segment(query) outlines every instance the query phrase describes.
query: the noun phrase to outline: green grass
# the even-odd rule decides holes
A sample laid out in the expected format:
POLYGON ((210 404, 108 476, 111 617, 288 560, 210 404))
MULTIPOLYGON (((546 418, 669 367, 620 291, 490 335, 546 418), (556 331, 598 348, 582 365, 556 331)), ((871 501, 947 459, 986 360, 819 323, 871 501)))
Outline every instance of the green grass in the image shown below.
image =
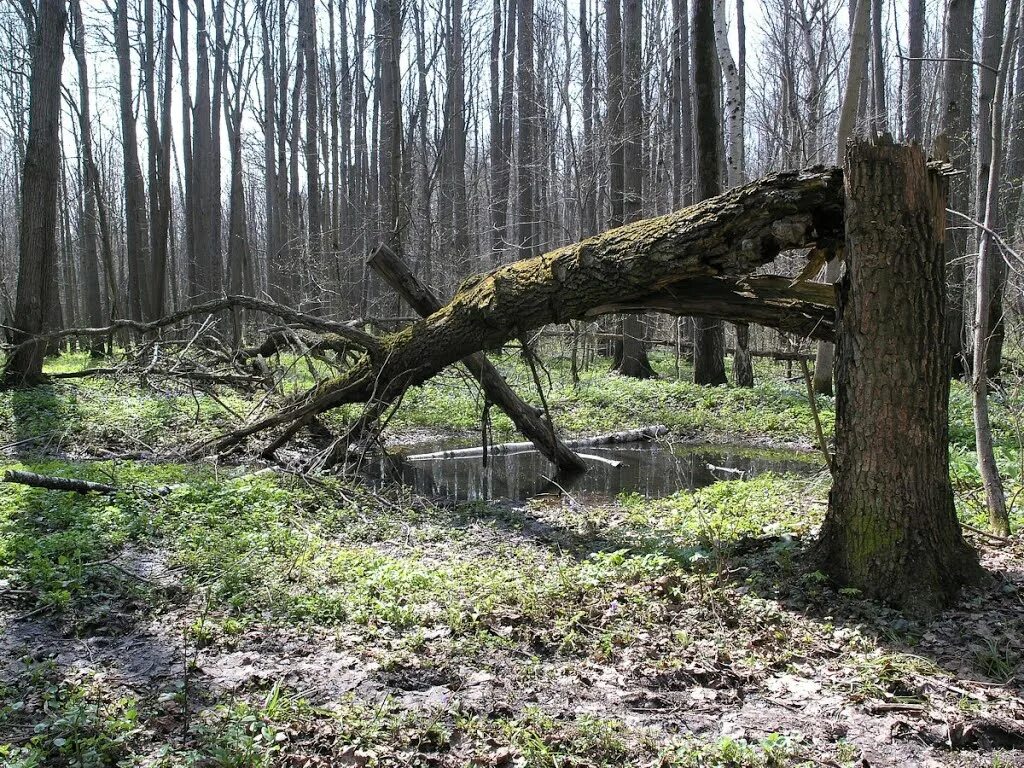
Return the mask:
MULTIPOLYGON (((514 653, 523 674, 543 662, 571 660, 612 667, 641 652, 651 675, 683 675, 701 660, 756 679, 816 654, 812 623, 770 599, 785 578, 809 599, 856 601, 856 595, 831 593, 822 575, 798 570, 798 544, 823 518, 829 478, 765 474, 651 500, 630 494, 597 506, 536 500, 523 509, 481 504, 442 509, 395 488, 379 496, 337 477, 313 480, 208 464, 94 460, 98 449, 174 452, 236 424, 262 397, 223 390, 191 392, 163 383, 83 379, 0 395, 0 429, 7 444, 25 440, 6 467, 113 483, 123 489, 111 496, 60 494, 14 485, 0 485, 0 582, 14 611, 60 621, 66 633, 86 635, 130 613, 173 611, 190 648, 231 649, 251 632, 282 633, 325 629, 354 639, 362 657, 383 671, 427 668, 459 658, 486 670, 492 658, 514 653), (172 588, 132 576, 123 555, 158 552, 179 582, 172 588), (735 567, 753 548, 768 565, 735 567), (42 458, 40 451, 61 449, 69 456, 42 458), (659 631, 662 645, 640 647, 659 631)), ((180 687, 125 696, 112 690, 99 671, 70 672, 46 661, 30 660, 0 692, 0 764, 16 766, 278 766, 300 752, 342 753, 367 765, 433 764, 422 755, 445 755, 471 744, 470 759, 490 760, 503 749, 532 766, 655 764, 688 767, 759 768, 801 764, 804 745, 786 737, 692 739, 654 735, 607 716, 561 716, 527 705, 488 717, 460 710, 418 713, 389 698, 375 707, 355 698, 339 700, 328 712, 282 684, 187 701, 180 687)), ((677 433, 812 444, 814 427, 802 384, 761 376, 755 389, 705 388, 673 379, 670 359, 655 357, 661 380, 640 382, 589 370, 573 385, 566 361, 550 361, 548 398, 557 424, 569 434, 590 434, 661 422, 677 433)), ((475 384, 450 373, 408 393, 390 422, 393 433, 417 428, 470 435, 478 430, 482 402, 475 384)), ((937 674, 908 654, 886 651, 861 635, 844 650, 859 656, 852 696, 908 702, 915 676, 937 674)), ((951 469, 962 519, 983 525, 968 390, 956 383, 951 398, 951 469)), ((1024 398, 1014 387, 992 404, 998 457, 1012 499, 1022 490, 1017 425, 1024 398)), ((970 663, 992 679, 1007 679, 1020 667, 1019 648, 997 641, 975 651, 970 663)), ((513 355, 494 358, 518 391, 538 403, 527 368, 513 355)), ((296 363, 285 378, 286 391, 310 385, 314 372, 296 363)), ((64 355, 49 370, 77 370, 89 363, 85 355, 64 355)), ((818 398, 825 429, 834 429, 833 401, 818 398)), ((492 410, 497 434, 511 436, 511 424, 492 410)), ((343 409, 329 417, 334 424, 356 413, 343 409)), ((1019 501, 1013 509, 1015 527, 1024 522, 1019 501)), ((836 747, 839 762, 855 759, 836 747)))

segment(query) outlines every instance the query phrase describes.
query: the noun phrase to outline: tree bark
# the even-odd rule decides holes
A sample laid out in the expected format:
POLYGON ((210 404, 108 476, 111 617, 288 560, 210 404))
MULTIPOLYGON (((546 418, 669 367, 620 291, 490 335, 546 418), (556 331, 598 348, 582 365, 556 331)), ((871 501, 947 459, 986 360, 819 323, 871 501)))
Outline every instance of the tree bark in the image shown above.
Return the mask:
MULTIPOLYGON (((987 199, 991 169, 993 162, 993 135, 990 128, 1005 28, 1006 0, 986 0, 981 35, 981 66, 979 74, 977 150, 975 168, 974 209, 977 219, 987 219, 987 199)), ((987 326, 986 376, 997 379, 1001 365, 1004 334, 1003 299, 1006 282, 1006 270, 1002 258, 989 259, 987 272, 989 276, 988 298, 989 314, 987 326)), ((997 205, 992 211, 991 224, 993 230, 999 226, 999 210, 997 205)), ((980 251, 980 233, 976 233, 976 240, 980 251)), ((996 130, 1002 132, 1001 122, 996 130)))
MULTIPOLYGON (((643 9, 641 0, 626 0, 622 29, 623 76, 622 80, 623 116, 622 157, 623 169, 622 210, 624 224, 635 221, 643 217, 643 141, 644 129, 643 118, 641 45, 643 9)), ((643 379, 656 376, 647 356, 644 340, 644 327, 640 315, 630 314, 623 317, 620 358, 615 368, 621 375, 643 379)))
MULTIPOLYGON (((999 369, 998 363, 993 367, 991 357, 998 354, 1002 339, 1002 321, 999 273, 1002 261, 992 234, 996 229, 999 210, 1000 175, 1003 147, 1002 127, 1006 85, 1010 72, 1010 55, 1020 1, 1014 0, 1011 9, 1011 27, 1004 44, 1000 41, 1000 54, 986 122, 981 125, 981 134, 987 135, 985 154, 979 148, 979 164, 987 159, 987 178, 983 197, 978 202, 978 214, 984 225, 977 228, 978 250, 976 265, 976 294, 973 338, 972 393, 978 466, 985 490, 990 526, 997 535, 1009 536, 1010 526, 1004 491, 996 462, 988 405, 989 380, 999 369)), ((1002 19, 997 25, 1002 28, 1002 19)))
POLYGON ((945 182, 938 172, 928 170, 920 147, 899 147, 885 141, 876 144, 856 143, 848 148, 845 172, 847 271, 839 290, 838 390, 834 481, 818 547, 823 568, 838 581, 916 615, 929 615, 951 602, 961 586, 975 580, 980 571, 976 555, 964 541, 956 516, 948 466, 948 375, 943 349, 945 290, 942 244, 945 221, 945 182))
POLYGON ((152 319, 146 271, 151 263, 150 237, 143 174, 138 154, 137 126, 133 108, 132 79, 128 30, 128 0, 118 0, 115 17, 115 45, 118 64, 120 113, 122 132, 122 148, 124 163, 124 182, 128 275, 128 310, 133 319, 152 319))
MULTIPOLYGON (((88 68, 85 45, 85 27, 79 0, 73 0, 69 3, 74 29, 72 48, 78 68, 79 100, 78 113, 82 148, 81 173, 83 200, 81 225, 83 242, 80 274, 83 282, 85 319, 88 325, 99 326, 103 321, 100 278, 99 222, 99 206, 103 204, 98 193, 99 179, 94 158, 91 124, 91 105, 88 68)), ((102 357, 105 352, 103 339, 97 338, 90 342, 91 357, 102 357)), ((113 313, 116 317, 117 301, 113 300, 113 313)), ((108 262, 108 270, 112 270, 112 264, 108 262)), ((111 285, 116 286, 116 281, 110 280, 111 285)), ((111 293, 112 300, 117 293, 111 293)))
POLYGON ((925 6, 924 0, 909 0, 908 19, 908 51, 906 95, 906 142, 922 144, 923 138, 923 120, 922 57, 924 52, 925 6))
POLYGON ((60 151, 59 135, 60 87, 66 17, 63 0, 40 0, 38 11, 38 31, 33 35, 28 139, 22 172, 18 283, 14 320, 14 342, 21 344, 9 357, 3 373, 4 386, 21 386, 35 384, 41 379, 46 343, 30 338, 49 329, 49 314, 56 296, 57 244, 57 193, 59 181, 60 151))
MULTIPOLYGON (((718 96, 718 75, 715 58, 714 11, 713 0, 693 0, 692 42, 694 93, 694 125, 696 136, 696 200, 706 200, 719 194, 721 187, 721 160, 722 150, 720 112, 718 96)), ((724 328, 720 321, 698 317, 695 324, 693 381, 697 384, 716 385, 727 383, 724 358, 725 349, 724 328)))
MULTIPOLYGON (((837 161, 841 163, 845 155, 847 143, 853 135, 861 93, 866 92, 865 80, 869 42, 868 38, 870 15, 869 0, 857 0, 856 6, 852 11, 851 48, 850 61, 838 128, 837 161)), ((833 391, 833 374, 835 347, 831 342, 820 342, 817 347, 814 368, 813 384, 815 393, 831 395, 833 391)), ((826 264, 824 279, 826 283, 835 283, 841 272, 841 263, 836 257, 826 264)))
MULTIPOLYGON (((957 174, 951 176, 948 200, 949 208, 968 213, 970 197, 969 175, 971 164, 973 82, 973 58, 974 0, 949 0, 946 9, 946 26, 944 38, 944 72, 942 88, 941 139, 936 140, 936 154, 950 163, 957 174)), ((947 279, 949 283, 946 338, 952 376, 963 376, 967 370, 967 345, 965 311, 965 294, 968 233, 964 228, 953 226, 946 231, 947 279)))

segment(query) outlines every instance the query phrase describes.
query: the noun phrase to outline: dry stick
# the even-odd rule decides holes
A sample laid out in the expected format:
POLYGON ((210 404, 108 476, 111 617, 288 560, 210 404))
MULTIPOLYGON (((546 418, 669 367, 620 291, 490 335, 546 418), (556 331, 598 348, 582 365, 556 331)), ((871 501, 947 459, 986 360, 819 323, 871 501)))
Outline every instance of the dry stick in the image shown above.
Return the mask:
POLYGON ((159 319, 148 322, 125 319, 116 319, 107 326, 101 327, 67 329, 34 336, 9 350, 8 354, 26 345, 73 336, 104 336, 120 329, 134 330, 139 333, 148 333, 177 323, 196 315, 216 313, 230 308, 237 307, 259 311, 275 316, 294 324, 335 333, 348 339, 354 344, 371 351, 379 351, 379 342, 375 337, 346 323, 328 320, 300 312, 278 303, 240 295, 231 295, 184 308, 159 319))
POLYGON ((966 523, 961 522, 961 527, 966 530, 987 538, 1002 545, 1009 543, 1010 539, 978 528, 966 523))
POLYGON ((112 485, 72 478, 47 476, 25 471, 15 470, 7 470, 2 480, 7 483, 12 483, 47 489, 84 494, 93 493, 110 494, 114 493, 119 489, 112 485))
POLYGON ((832 472, 833 468, 832 456, 828 450, 826 441, 821 424, 816 400, 813 388, 813 382, 809 370, 807 359, 801 358, 799 362, 801 366, 806 386, 809 403, 814 423, 819 446, 828 467, 832 472))

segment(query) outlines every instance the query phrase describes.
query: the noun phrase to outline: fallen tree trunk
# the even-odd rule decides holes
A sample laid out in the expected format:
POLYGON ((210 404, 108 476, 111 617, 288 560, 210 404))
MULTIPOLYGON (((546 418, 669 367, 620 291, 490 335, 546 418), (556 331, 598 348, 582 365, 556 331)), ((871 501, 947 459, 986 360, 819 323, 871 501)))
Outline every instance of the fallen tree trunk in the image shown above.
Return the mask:
MULTIPOLYGON (((563 473, 586 472, 586 463, 559 440, 552 424, 545 422, 537 411, 516 394, 482 352, 476 352, 461 361, 480 384, 487 398, 507 414, 518 430, 547 458, 563 473)), ((443 307, 434 294, 408 269, 407 265, 386 246, 380 246, 367 263, 405 299, 416 312, 425 318, 443 307)))
POLYGON ((118 489, 112 485, 79 479, 48 476, 26 471, 14 470, 6 470, 3 478, 4 482, 25 485, 45 489, 84 494, 92 493, 109 494, 115 493, 118 489))
MULTIPOLYGON (((347 403, 394 399, 409 387, 424 382, 444 368, 477 351, 496 348, 538 326, 592 317, 596 309, 627 305, 641 307, 691 295, 694 306, 686 305, 686 314, 702 314, 705 307, 686 286, 694 281, 734 278, 734 299, 752 304, 738 280, 770 262, 782 251, 816 246, 819 250, 836 251, 844 242, 842 174, 839 169, 816 169, 772 175, 675 213, 633 223, 539 256, 507 265, 466 281, 451 302, 430 316, 398 332, 364 344, 366 352, 348 371, 317 386, 272 416, 225 435, 212 446, 222 452, 247 437, 347 403)), ((765 316, 751 319, 766 326, 787 327, 793 314, 777 306, 765 316)), ((786 290, 776 285, 774 302, 784 300, 786 290)), ((806 293, 806 286, 791 287, 794 295, 806 293)), ((816 328, 820 325, 801 320, 800 328, 816 328)))
MULTIPOLYGON (((662 425, 632 429, 593 437, 566 441, 565 445, 570 448, 596 447, 606 445, 640 442, 657 438, 668 434, 668 428, 662 425)), ((446 460, 451 459, 481 457, 484 452, 484 446, 477 446, 405 456, 406 461, 446 460)), ((501 443, 486 448, 489 456, 507 455, 535 450, 533 444, 528 442, 501 443)))

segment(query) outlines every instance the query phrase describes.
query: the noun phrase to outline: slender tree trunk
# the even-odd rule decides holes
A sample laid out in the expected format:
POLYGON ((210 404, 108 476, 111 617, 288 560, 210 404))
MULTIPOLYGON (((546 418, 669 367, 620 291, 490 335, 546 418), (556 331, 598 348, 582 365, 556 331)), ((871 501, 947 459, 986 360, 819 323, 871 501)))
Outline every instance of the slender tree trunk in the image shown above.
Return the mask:
POLYGON ((518 82, 517 95, 519 111, 519 126, 517 168, 517 241, 519 259, 535 255, 538 239, 538 213, 536 203, 536 191, 538 164, 537 149, 538 95, 534 55, 534 0, 518 0, 518 63, 518 82))
MULTIPOLYGON (((986 164, 988 176, 984 197, 979 200, 979 214, 984 225, 976 231, 979 245, 976 266, 976 293, 973 339, 972 393, 978 466, 985 490, 990 526, 997 535, 1009 536, 1010 528, 1004 492, 994 453, 992 432, 988 408, 989 380, 992 375, 991 357, 1001 339, 997 339, 997 328, 1002 322, 1001 313, 997 319, 995 307, 1001 305, 996 264, 1002 261, 992 234, 996 230, 999 207, 1000 175, 1003 147, 1003 113, 1007 79, 1010 73, 1011 46, 1021 0, 1013 0, 1011 10, 1011 25, 1005 41, 998 41, 999 54, 994 86, 991 92, 986 92, 987 76, 982 78, 984 95, 990 96, 987 123, 981 125, 981 134, 987 134, 984 146, 979 135, 979 165, 986 164)), ((986 32, 996 32, 988 25, 989 7, 986 11, 986 32)), ((1003 33, 1002 18, 993 24, 1003 33)), ((983 45, 983 57, 988 43, 987 39, 983 45)))
POLYGON ((272 299, 279 303, 287 303, 289 299, 285 291, 285 281, 282 275, 282 253, 284 245, 281 229, 282 208, 278 200, 278 170, 276 158, 277 101, 276 77, 267 9, 267 4, 261 2, 256 6, 259 17, 263 54, 261 60, 263 84, 263 157, 265 166, 264 185, 266 216, 266 267, 268 290, 272 299))
POLYGON ((595 131, 594 56, 591 38, 591 24, 588 13, 588 0, 580 0, 580 11, 579 26, 583 105, 582 103, 583 123, 581 173, 579 193, 581 197, 580 222, 580 232, 583 237, 595 234, 598 230, 597 207, 598 182, 595 158, 595 131))
MULTIPOLYGON (((974 0, 948 0, 946 8, 946 23, 944 46, 942 113, 940 123, 941 135, 936 141, 936 154, 947 159, 957 173, 951 176, 948 202, 949 208, 968 213, 970 197, 969 173, 971 165, 973 82, 973 51, 974 0)), ((952 376, 963 376, 967 370, 967 346, 965 312, 966 263, 969 237, 966 229, 955 222, 946 232, 947 279, 949 283, 947 318, 947 342, 952 376)))
POLYGON ((384 219, 381 223, 385 244, 398 255, 402 254, 402 231, 401 190, 402 158, 401 148, 402 136, 402 125, 400 65, 401 28, 400 13, 397 0, 376 0, 376 60, 379 71, 380 134, 378 164, 380 202, 384 219))
POLYGON ((621 13, 620 0, 605 0, 606 32, 605 38, 606 60, 606 95, 607 103, 606 134, 608 138, 609 166, 609 191, 610 213, 608 223, 609 229, 623 224, 623 202, 624 180, 623 149, 624 118, 623 111, 623 71, 621 13))
MULTIPOLYGON (((846 85, 839 120, 837 158, 840 163, 845 155, 847 143, 853 135, 861 94, 866 91, 865 79, 869 41, 868 37, 870 16, 869 0, 857 0, 856 7, 853 11, 853 21, 851 35, 851 53, 846 85)), ((818 342, 814 367, 813 385, 815 393, 831 395, 833 391, 833 371, 835 348, 831 342, 818 342)), ((838 258, 833 258, 827 263, 824 277, 825 283, 834 283, 840 278, 841 266, 838 258)))
POLYGON ((1009 142, 1007 150, 1005 174, 1006 190, 1003 220, 1010 229, 1009 235, 1018 245, 1024 238, 1024 210, 1022 206, 1024 187, 1024 13, 1018 25, 1016 49, 1017 53, 1015 77, 1012 102, 1009 120, 1009 142))
MULTIPOLYGON (((696 193, 698 200, 704 200, 715 196, 721 192, 722 147, 715 45, 713 0, 694 0, 691 48, 693 57, 694 101, 694 125, 696 137, 696 193)), ((717 385, 727 383, 724 358, 725 351, 724 330, 721 321, 699 317, 695 322, 694 353, 694 384, 717 385)))
MULTIPOLYGON (((641 51, 643 12, 641 0, 626 0, 622 29, 623 77, 623 118, 622 153, 623 175, 622 203, 624 224, 643 218, 643 144, 644 128, 641 51)), ((644 342, 644 326, 640 315, 628 314, 622 318, 621 358, 615 368, 620 374, 636 378, 649 378, 655 375, 648 358, 644 342)))
POLYGON ((889 131, 886 92, 885 63, 884 58, 882 26, 883 0, 872 0, 871 19, 872 87, 872 125, 876 135, 881 135, 889 131))
MULTIPOLYGON (((728 135, 726 156, 727 184, 731 188, 744 183, 745 169, 744 136, 745 128, 745 97, 742 67, 738 66, 732 55, 728 36, 726 0, 715 0, 715 39, 719 61, 726 84, 725 113, 728 135)), ((750 387, 754 385, 753 367, 749 352, 749 327, 743 324, 735 324, 736 343, 733 359, 733 378, 737 387, 750 387)), ((738 4, 738 26, 742 29, 742 0, 738 4)), ((741 50, 745 47, 742 32, 739 36, 741 50)))
MULTIPOLYGON (((19 267, 13 341, 19 344, 51 328, 50 314, 56 295, 57 247, 57 193, 59 181, 60 151, 59 132, 61 71, 63 62, 63 44, 66 22, 65 6, 63 0, 40 0, 38 8, 38 33, 33 35, 28 136, 21 186, 21 219, 19 241, 19 267)), ((3 379, 5 386, 21 386, 36 383, 41 379, 46 343, 30 341, 11 354, 4 369, 3 379)))
POLYGON ((453 255, 459 264, 465 263, 470 251, 469 216, 466 182, 466 151, 467 139, 465 66, 463 32, 463 0, 450 0, 449 41, 450 50, 448 87, 449 153, 448 171, 452 193, 453 213, 453 255))
POLYGON ((305 134, 304 154, 307 182, 306 188, 308 248, 308 257, 311 271, 320 263, 322 255, 321 232, 321 197, 318 144, 319 133, 320 89, 318 62, 316 16, 316 0, 299 0, 298 39, 299 55, 304 57, 305 77, 305 134))
POLYGON ((190 46, 188 21, 192 11, 188 0, 179 0, 179 54, 181 74, 182 140, 181 150, 184 170, 183 187, 186 269, 187 273, 187 294, 191 296, 197 293, 197 257, 194 214, 195 204, 192 122, 192 102, 190 80, 189 47, 190 46))
POLYGON ((125 209, 128 270, 128 307, 130 318, 147 320, 154 319, 149 299, 145 273, 151 264, 151 256, 144 180, 138 153, 137 128, 133 109, 132 80, 128 31, 128 0, 118 0, 115 15, 115 46, 118 65, 120 110, 124 167, 125 209))
POLYGON ((948 373, 941 342, 944 332, 945 287, 942 242, 945 217, 944 182, 938 172, 928 171, 922 150, 883 144, 856 143, 849 148, 845 167, 847 271, 840 288, 836 448, 833 485, 818 547, 823 568, 840 582, 916 615, 930 615, 953 599, 961 586, 980 576, 977 556, 963 539, 956 516, 948 466, 948 373))
MULTIPOLYGON (((991 125, 997 78, 996 72, 999 67, 1005 29, 1006 0, 986 0, 981 35, 981 67, 979 71, 977 151, 975 169, 974 210, 977 219, 986 219, 986 204, 993 160, 993 133, 986 127, 991 125)), ((989 317, 987 323, 988 349, 985 355, 987 377, 997 378, 1001 366, 1003 342, 1005 331, 1002 300, 1006 282, 1006 271, 1002 257, 988 259, 989 288, 988 295, 989 317)), ((1000 227, 998 206, 992 210, 992 228, 1000 227)), ((980 235, 975 237, 980 251, 980 235)), ((1001 134, 1001 122, 995 128, 1001 134)))
MULTIPOLYGON (((98 230, 98 207, 102 202, 97 193, 99 181, 93 151, 88 64, 85 47, 85 28, 79 0, 71 0, 69 4, 74 29, 72 48, 78 67, 79 100, 78 113, 82 151, 81 168, 81 183, 83 194, 83 203, 81 220, 82 234, 82 252, 80 274, 83 282, 85 322, 94 328, 103 325, 100 277, 100 260, 98 230)), ((104 353, 104 343, 102 337, 95 337, 90 340, 90 352, 92 357, 102 357, 104 353)))
POLYGON ((908 29, 908 51, 906 96, 906 139, 908 143, 923 143, 923 119, 922 58, 924 51, 925 12, 925 0, 909 0, 908 29))

